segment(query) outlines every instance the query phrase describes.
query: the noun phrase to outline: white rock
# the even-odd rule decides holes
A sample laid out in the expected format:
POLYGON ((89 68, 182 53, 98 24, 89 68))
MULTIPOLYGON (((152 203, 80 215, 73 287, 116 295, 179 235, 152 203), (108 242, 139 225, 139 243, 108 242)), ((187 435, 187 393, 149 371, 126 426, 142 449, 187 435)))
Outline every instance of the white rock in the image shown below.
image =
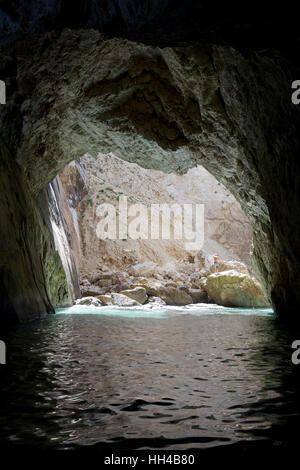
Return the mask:
POLYGON ((80 299, 77 299, 75 303, 77 305, 86 305, 97 306, 101 306, 102 304, 100 300, 95 297, 90 296, 88 297, 84 297, 80 299))
POLYGON ((112 293, 111 295, 112 299, 112 303, 115 305, 127 307, 129 307, 141 305, 140 303, 130 298, 126 295, 121 294, 117 293, 112 293))

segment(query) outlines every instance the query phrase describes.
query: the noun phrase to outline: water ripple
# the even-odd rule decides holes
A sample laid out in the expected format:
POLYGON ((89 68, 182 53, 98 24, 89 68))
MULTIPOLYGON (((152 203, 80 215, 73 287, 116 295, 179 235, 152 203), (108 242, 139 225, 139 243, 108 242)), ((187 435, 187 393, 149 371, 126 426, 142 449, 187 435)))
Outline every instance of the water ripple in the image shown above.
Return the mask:
POLYGON ((292 337, 283 328, 279 329, 276 321, 271 315, 252 315, 248 312, 244 315, 220 314, 220 307, 213 316, 211 306, 207 315, 184 309, 184 315, 171 308, 163 314, 123 315, 63 314, 52 316, 40 322, 18 327, 8 340, 8 364, 3 371, 0 395, 0 437, 2 441, 16 445, 33 445, 42 448, 74 448, 81 446, 136 449, 149 448, 201 448, 263 439, 283 442, 292 436, 287 430, 300 418, 300 390, 298 369, 293 366, 290 359, 292 337))

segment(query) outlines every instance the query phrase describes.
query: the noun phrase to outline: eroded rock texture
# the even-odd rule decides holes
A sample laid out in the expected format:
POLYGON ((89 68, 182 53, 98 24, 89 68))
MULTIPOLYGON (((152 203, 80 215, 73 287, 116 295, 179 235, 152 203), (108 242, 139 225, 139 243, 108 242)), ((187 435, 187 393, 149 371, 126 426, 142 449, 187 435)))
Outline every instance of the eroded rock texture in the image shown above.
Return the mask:
POLYGON ((35 40, 25 40, 2 50, 1 75, 8 82, 9 102, 1 111, 1 133, 10 152, 16 155, 35 197, 68 162, 88 152, 95 156, 100 151, 113 152, 120 157, 145 167, 182 173, 199 163, 207 169, 235 195, 252 224, 254 231, 254 260, 267 293, 278 313, 295 318, 300 308, 298 293, 300 283, 299 266, 300 253, 299 226, 299 140, 296 132, 299 127, 299 109, 290 102, 290 88, 296 72, 279 53, 267 51, 253 52, 239 52, 228 46, 189 46, 178 48, 159 48, 131 42, 124 39, 105 39, 98 31, 88 30, 75 32, 68 30, 59 33, 51 33, 35 40))
MULTIPOLYGON (((0 163, 1 167, 0 176, 1 183, 0 214, 1 221, 0 228, 1 249, 0 264, 0 300, 1 326, 8 327, 17 322, 21 322, 41 317, 54 311, 53 307, 72 305, 75 299, 80 296, 79 279, 80 237, 76 228, 76 213, 72 209, 72 200, 68 204, 64 189, 72 175, 76 179, 78 184, 73 186, 79 201, 84 192, 84 186, 73 165, 68 168, 60 177, 55 178, 35 199, 30 192, 30 186, 24 177, 22 169, 18 163, 14 161, 3 142, 0 144, 0 163)), ((68 194, 72 195, 71 190, 68 194)))
POLYGON ((19 321, 24 321, 40 317, 53 311, 53 304, 62 301, 68 295, 64 287, 66 283, 64 270, 62 268, 60 259, 54 245, 54 241, 38 208, 35 201, 30 192, 28 184, 23 177, 21 169, 8 152, 2 141, 0 147, 0 179, 1 183, 0 214, 1 220, 0 229, 1 245, 0 268, 0 298, 1 328, 10 326, 19 321))

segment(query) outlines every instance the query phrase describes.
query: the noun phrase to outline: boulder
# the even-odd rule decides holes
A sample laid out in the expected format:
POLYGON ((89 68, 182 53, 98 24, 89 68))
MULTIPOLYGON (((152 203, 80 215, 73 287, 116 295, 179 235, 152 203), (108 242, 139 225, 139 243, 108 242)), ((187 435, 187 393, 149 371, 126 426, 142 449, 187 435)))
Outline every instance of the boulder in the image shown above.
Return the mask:
POLYGON ((208 299, 207 293, 204 289, 200 288, 196 289, 197 288, 191 288, 189 289, 188 290, 188 294, 192 297, 193 301, 193 303, 207 303, 208 299))
POLYGON ((132 289, 123 290, 119 293, 127 296, 132 299, 137 301, 138 303, 143 304, 147 301, 148 297, 146 291, 147 290, 143 287, 136 287, 132 289))
POLYGON ((81 299, 77 299, 75 303, 77 305, 82 305, 97 306, 97 307, 102 305, 101 301, 98 298, 90 296, 88 297, 82 297, 81 299))
MULTIPOLYGON (((232 270, 248 275, 250 275, 249 271, 247 267, 244 263, 237 261, 221 261, 219 264, 218 272, 219 271, 220 272, 232 270)), ((213 271, 213 265, 211 268, 211 271, 213 271)))
POLYGON ((126 295, 125 295, 118 293, 112 293, 111 296, 113 305, 128 307, 136 306, 141 305, 140 303, 135 300, 132 299, 126 295))
POLYGON ((153 306, 161 306, 166 305, 166 302, 162 299, 160 297, 150 296, 148 302, 148 304, 151 304, 153 306))
POLYGON ((148 283, 143 286, 146 290, 147 295, 152 296, 160 297, 160 291, 163 287, 163 285, 161 282, 153 280, 149 280, 148 283))
POLYGON ((205 288, 210 299, 212 299, 217 304, 230 307, 243 307, 247 308, 256 307, 268 307, 269 304, 258 281, 249 275, 233 270, 229 270, 213 274, 208 277, 205 288))
POLYGON ((172 287, 162 287, 159 291, 159 297, 160 297, 169 305, 185 305, 193 303, 193 300, 191 296, 184 290, 178 288, 172 287))
POLYGON ((107 294, 105 295, 99 295, 99 298, 103 305, 111 305, 112 303, 112 299, 111 295, 107 294))

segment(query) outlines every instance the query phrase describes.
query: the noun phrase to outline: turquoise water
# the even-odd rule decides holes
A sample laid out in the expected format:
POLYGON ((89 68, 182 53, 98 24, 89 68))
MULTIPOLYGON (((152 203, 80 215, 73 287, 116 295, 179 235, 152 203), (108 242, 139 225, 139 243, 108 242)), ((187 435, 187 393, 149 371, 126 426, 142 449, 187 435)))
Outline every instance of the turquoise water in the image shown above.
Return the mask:
POLYGON ((271 308, 230 308, 224 307, 214 304, 194 304, 181 307, 168 306, 160 307, 152 307, 146 306, 142 308, 138 307, 130 307, 132 308, 110 306, 98 307, 77 305, 67 308, 61 308, 56 310, 56 314, 85 314, 107 316, 115 316, 131 318, 147 318, 166 319, 173 315, 191 315, 195 316, 210 315, 254 315, 272 317, 276 316, 271 308))
POLYGON ((214 305, 201 304, 183 307, 143 308, 88 307, 78 306, 62 309, 40 321, 18 326, 7 340, 7 364, 3 370, 0 392, 0 442, 10 448, 21 447, 36 449, 84 449, 88 447, 113 452, 119 449, 205 449, 261 443, 280 446, 292 443, 299 434, 294 432, 300 421, 300 384, 298 368, 291 363, 291 345, 300 332, 288 332, 278 322, 271 309, 230 309, 214 305))

